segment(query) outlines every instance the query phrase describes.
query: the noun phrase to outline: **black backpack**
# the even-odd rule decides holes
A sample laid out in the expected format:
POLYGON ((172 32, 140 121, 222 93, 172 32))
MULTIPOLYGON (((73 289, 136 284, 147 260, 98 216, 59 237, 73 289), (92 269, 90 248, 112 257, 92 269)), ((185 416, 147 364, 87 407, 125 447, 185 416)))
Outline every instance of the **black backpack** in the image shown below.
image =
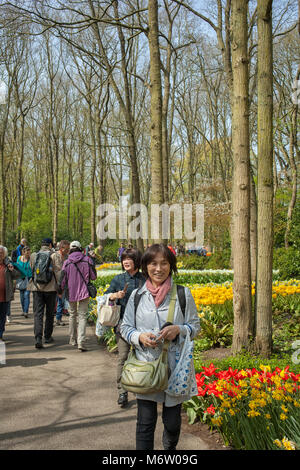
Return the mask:
POLYGON ((33 271, 33 283, 46 284, 51 281, 53 274, 53 270, 52 261, 51 257, 52 253, 51 251, 41 251, 37 253, 35 264, 33 271))
MULTIPOLYGON (((186 299, 185 295, 185 291, 184 286, 180 285, 177 285, 177 294, 181 310, 184 317, 185 317, 186 299)), ((139 293, 139 291, 136 291, 134 299, 135 313, 136 315, 137 308, 139 304, 142 294, 139 293)))

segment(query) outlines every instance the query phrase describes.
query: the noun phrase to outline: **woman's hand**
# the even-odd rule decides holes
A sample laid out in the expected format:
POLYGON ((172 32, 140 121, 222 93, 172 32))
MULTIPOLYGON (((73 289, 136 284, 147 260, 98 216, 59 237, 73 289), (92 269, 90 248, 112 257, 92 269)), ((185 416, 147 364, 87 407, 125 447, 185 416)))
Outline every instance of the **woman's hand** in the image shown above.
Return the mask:
POLYGON ((160 331, 160 335, 157 339, 157 341, 165 340, 170 341, 174 340, 180 333, 180 327, 177 325, 171 325, 167 326, 160 331))
POLYGON ((143 346, 148 347, 154 348, 157 347, 157 340, 156 336, 153 333, 149 332, 144 332, 146 333, 141 333, 139 337, 139 341, 143 346))
POLYGON ((126 293, 124 290, 122 290, 115 293, 111 294, 110 293, 109 300, 114 301, 112 300, 120 299, 124 298, 124 297, 126 293))

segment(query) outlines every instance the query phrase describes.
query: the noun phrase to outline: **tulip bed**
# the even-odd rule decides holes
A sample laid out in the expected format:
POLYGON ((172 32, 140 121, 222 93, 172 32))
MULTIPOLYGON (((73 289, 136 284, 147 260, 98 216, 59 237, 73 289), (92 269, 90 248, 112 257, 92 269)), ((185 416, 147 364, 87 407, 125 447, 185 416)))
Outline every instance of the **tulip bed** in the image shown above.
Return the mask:
MULTIPOLYGON (((291 344, 300 338, 300 281, 295 279, 284 281, 276 279, 277 273, 273 273, 273 340, 275 348, 280 353, 265 363, 270 365, 259 366, 259 357, 243 355, 216 361, 208 367, 204 366, 203 353, 209 349, 230 346, 233 332, 233 311, 232 270, 204 271, 197 272, 180 270, 174 281, 189 287, 195 301, 200 319, 201 329, 199 336, 195 339, 194 360, 199 394, 184 404, 191 424, 198 418, 219 431, 226 445, 230 445, 236 449, 278 449, 287 450, 300 449, 300 366, 292 360, 291 344)), ((98 294, 102 295, 109 285, 112 279, 119 272, 113 264, 110 271, 107 267, 97 279, 98 294)), ((116 348, 113 331, 106 331, 105 340, 110 351, 116 348)), ((89 313, 95 322, 97 315, 96 302, 92 301, 89 313)), ((252 288, 252 296, 254 301, 255 287, 253 283, 252 288)))
POLYGON ((198 389, 198 395, 183 404, 191 424, 198 418, 213 428, 217 428, 226 445, 232 445, 235 449, 254 450, 273 450, 278 449, 289 450, 300 449, 300 374, 296 374, 290 371, 288 366, 283 369, 276 368, 272 371, 270 366, 262 365, 257 369, 234 370, 230 367, 226 370, 219 370, 211 363, 209 367, 202 367, 202 371, 196 374, 198 389))

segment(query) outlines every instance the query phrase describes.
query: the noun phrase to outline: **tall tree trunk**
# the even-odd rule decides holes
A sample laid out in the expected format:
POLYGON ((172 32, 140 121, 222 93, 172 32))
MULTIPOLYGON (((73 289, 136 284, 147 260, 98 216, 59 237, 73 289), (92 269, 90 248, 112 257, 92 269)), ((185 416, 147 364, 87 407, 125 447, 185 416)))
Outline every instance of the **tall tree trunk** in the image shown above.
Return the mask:
MULTIPOLYGON (((151 204, 160 204, 164 201, 163 186, 162 150, 162 93, 161 76, 160 55, 158 35, 158 4, 157 0, 149 0, 148 4, 149 26, 149 31, 148 35, 150 55, 150 82, 151 104, 150 112, 151 118, 151 142, 150 146, 151 158, 151 181, 152 185, 151 200, 151 204)), ((160 219, 159 228, 159 236, 153 240, 156 242, 162 242, 162 225, 160 219)))
POLYGON ((23 114, 21 117, 21 146, 20 157, 18 162, 17 177, 17 226, 18 228, 21 223, 22 216, 23 202, 22 194, 23 184, 23 176, 24 154, 24 133, 25 119, 23 114))
POLYGON ((232 236, 233 265, 234 269, 233 294, 234 320, 234 329, 232 349, 234 353, 240 352, 242 348, 248 349, 252 330, 251 285, 250 250, 250 229, 249 225, 250 215, 250 187, 249 110, 248 92, 249 84, 247 36, 248 32, 247 23, 247 3, 243 0, 232 0, 232 48, 233 82, 232 125, 233 169, 232 214, 233 227, 232 236))
MULTIPOLYGON (((285 235, 285 248, 288 248, 289 244, 289 240, 290 232, 292 225, 292 218, 294 209, 296 205, 297 193, 297 187, 298 173, 297 164, 298 158, 295 159, 295 151, 297 156, 299 152, 297 138, 298 112, 298 105, 299 104, 295 103, 292 110, 290 129, 289 154, 289 161, 291 170, 292 182, 292 194, 288 209, 287 217, 287 221, 285 235)), ((296 84, 299 80, 300 76, 300 64, 297 71, 296 84)))
POLYGON ((256 348, 261 355, 269 356, 272 349, 272 275, 273 253, 273 63, 272 40, 272 0, 259 0, 258 5, 258 245, 256 299, 256 348))
POLYGON ((252 171, 250 171, 250 248, 251 270, 251 282, 256 282, 257 257, 257 204, 256 189, 255 182, 253 176, 252 171))

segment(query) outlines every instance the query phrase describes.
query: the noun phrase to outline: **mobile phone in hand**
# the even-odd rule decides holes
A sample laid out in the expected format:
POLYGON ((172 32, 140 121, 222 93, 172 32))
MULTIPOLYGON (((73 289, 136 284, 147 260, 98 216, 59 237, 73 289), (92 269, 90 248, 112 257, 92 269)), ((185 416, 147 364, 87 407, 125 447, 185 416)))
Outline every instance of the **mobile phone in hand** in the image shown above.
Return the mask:
POLYGON ((123 289, 123 290, 126 294, 127 289, 129 284, 127 283, 125 283, 125 285, 123 289))

